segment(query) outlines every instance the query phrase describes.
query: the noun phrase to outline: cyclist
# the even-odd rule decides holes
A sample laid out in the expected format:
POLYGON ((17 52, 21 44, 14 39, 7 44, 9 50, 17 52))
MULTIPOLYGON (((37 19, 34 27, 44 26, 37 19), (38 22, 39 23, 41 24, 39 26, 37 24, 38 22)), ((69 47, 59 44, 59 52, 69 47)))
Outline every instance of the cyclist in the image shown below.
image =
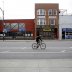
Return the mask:
MULTIPOLYGON (((42 41, 41 35, 38 35, 36 38, 37 46, 40 42, 41 41, 42 41)), ((37 48, 39 47, 38 45, 37 48)))

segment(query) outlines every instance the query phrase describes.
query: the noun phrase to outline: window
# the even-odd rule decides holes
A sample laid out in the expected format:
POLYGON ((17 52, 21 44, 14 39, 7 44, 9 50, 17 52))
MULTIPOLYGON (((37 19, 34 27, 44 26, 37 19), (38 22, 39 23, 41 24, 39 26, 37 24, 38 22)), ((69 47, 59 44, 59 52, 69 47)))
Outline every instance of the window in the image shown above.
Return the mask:
POLYGON ((43 9, 38 9, 37 11, 37 15, 45 15, 46 13, 47 12, 43 9))
POLYGON ((48 11, 48 15, 52 15, 53 11, 52 13, 52 9, 49 9, 48 11))
POLYGON ((7 32, 10 31, 10 23, 5 23, 5 29, 7 32))
POLYGON ((57 10, 55 8, 53 11, 53 15, 57 15, 57 10))
POLYGON ((5 26, 6 29, 10 29, 10 23, 6 23, 5 26))
POLYGON ((46 20, 42 18, 38 19, 37 20, 37 25, 45 25, 46 24, 46 20))
POLYGON ((24 28, 25 26, 25 24, 23 23, 19 23, 19 28, 24 28))
POLYGON ((51 19, 50 20, 50 25, 55 25, 55 19, 53 18, 51 19))
POLYGON ((18 23, 11 23, 11 29, 18 29, 18 23))
POLYGON ((25 26, 25 24, 23 23, 19 23, 19 31, 22 32, 26 31, 25 26))

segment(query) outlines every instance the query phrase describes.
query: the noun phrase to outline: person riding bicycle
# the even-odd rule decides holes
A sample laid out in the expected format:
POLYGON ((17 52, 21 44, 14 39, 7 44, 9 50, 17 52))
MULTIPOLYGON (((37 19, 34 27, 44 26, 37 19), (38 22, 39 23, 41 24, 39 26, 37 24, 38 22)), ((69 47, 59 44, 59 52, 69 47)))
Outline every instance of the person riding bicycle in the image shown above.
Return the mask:
POLYGON ((38 34, 35 40, 36 40, 36 42, 32 44, 32 48, 34 49, 38 49, 40 46, 41 49, 45 49, 46 47, 46 45, 42 39, 42 36, 38 34))
MULTIPOLYGON (((36 37, 36 41, 38 45, 40 42, 41 41, 42 41, 41 35, 39 35, 36 37)), ((37 48, 38 48, 38 47, 37 46, 37 48)))

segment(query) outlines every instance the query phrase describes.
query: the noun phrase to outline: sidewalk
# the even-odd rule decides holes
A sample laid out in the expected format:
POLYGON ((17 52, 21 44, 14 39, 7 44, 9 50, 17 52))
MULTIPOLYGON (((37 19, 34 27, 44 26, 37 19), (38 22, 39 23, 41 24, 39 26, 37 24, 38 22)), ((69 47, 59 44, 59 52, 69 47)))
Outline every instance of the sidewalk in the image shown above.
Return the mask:
POLYGON ((14 60, 16 59, 12 60, 14 59, 6 60, 2 60, 1 58, 0 63, 0 72, 72 72, 72 59, 28 59, 22 60, 24 59, 20 60, 14 60))

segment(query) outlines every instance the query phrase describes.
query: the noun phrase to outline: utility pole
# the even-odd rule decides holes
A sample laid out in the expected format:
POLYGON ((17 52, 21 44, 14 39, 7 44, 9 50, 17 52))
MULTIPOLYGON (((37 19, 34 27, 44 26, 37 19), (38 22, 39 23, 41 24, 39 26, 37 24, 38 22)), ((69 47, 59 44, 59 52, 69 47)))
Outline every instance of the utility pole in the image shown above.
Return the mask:
POLYGON ((4 19, 4 0, 3 2, 3 10, 1 7, 0 9, 2 12, 3 18, 2 23, 3 21, 3 42, 4 40, 4 33, 5 35, 4 26, 5 28, 4 19))

